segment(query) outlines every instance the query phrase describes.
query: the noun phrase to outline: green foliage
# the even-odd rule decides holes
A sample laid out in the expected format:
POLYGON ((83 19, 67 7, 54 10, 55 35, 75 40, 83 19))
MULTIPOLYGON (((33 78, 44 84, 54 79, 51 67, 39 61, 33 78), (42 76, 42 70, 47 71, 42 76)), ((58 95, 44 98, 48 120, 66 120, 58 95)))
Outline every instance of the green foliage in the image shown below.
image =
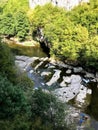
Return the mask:
POLYGON ((1 2, 0 7, 1 16, 0 21, 0 34, 5 35, 6 35, 10 38, 12 36, 16 36, 18 37, 20 41, 22 41, 26 39, 26 36, 28 36, 30 26, 29 28, 29 21, 27 17, 27 12, 25 11, 28 11, 28 5, 29 5, 27 0, 23 1, 25 0, 9 0, 5 2, 4 6, 1 4, 4 2, 1 2))
POLYGON ((26 40, 25 39, 29 32, 29 22, 25 13, 20 11, 16 13, 15 18, 15 22, 16 34, 19 38, 20 41, 26 40))
POLYGON ((10 81, 9 82, 7 78, 3 77, 0 75, 0 119, 5 119, 13 117, 15 114, 19 114, 21 112, 26 111, 26 107, 27 103, 22 90, 21 88, 17 86, 13 86, 13 85, 10 81))
POLYGON ((15 81, 16 73, 16 71, 14 67, 14 58, 10 50, 10 49, 7 44, 1 41, 1 38, 0 41, 0 73, 3 73, 1 74, 6 75, 9 80, 13 82, 15 81))
POLYGON ((52 94, 47 92, 43 92, 43 91, 39 89, 40 90, 35 90, 35 91, 32 97, 32 119, 36 121, 37 118, 40 122, 41 123, 47 126, 47 125, 51 124, 49 125, 52 126, 54 128, 62 127, 62 128, 66 126, 64 126, 65 124, 65 119, 64 121, 66 113, 65 112, 66 108, 64 103, 63 105, 63 103, 58 101, 59 100, 55 98, 52 94))
POLYGON ((3 130, 30 130, 31 122, 29 120, 27 115, 25 113, 24 115, 20 114, 21 115, 16 115, 13 119, 9 120, 0 120, 0 129, 3 130))
POLYGON ((55 7, 50 4, 48 4, 42 7, 39 6, 34 9, 32 16, 32 28, 33 30, 39 27, 43 28, 44 35, 52 45, 50 49, 50 52, 51 56, 54 56, 59 58, 63 60, 79 62, 80 64, 84 63, 83 65, 95 67, 97 70, 97 54, 98 56, 97 48, 95 40, 93 40, 92 39, 92 37, 94 37, 93 39, 98 35, 98 11, 98 7, 96 1, 94 4, 93 0, 90 4, 84 4, 79 6, 75 8, 71 11, 70 12, 66 12, 66 11, 57 7, 55 7))
POLYGON ((15 30, 14 19, 12 15, 11 14, 7 14, 3 16, 0 18, 0 34, 7 35, 8 37, 16 35, 15 34, 15 30))
POLYGON ((82 60, 84 64, 85 61, 86 66, 90 67, 94 67, 94 65, 97 70, 98 68, 98 36, 96 36, 92 38, 84 45, 83 51, 83 55, 82 60))
POLYGON ((57 7, 55 7, 50 4, 45 4, 47 5, 40 7, 42 6, 37 6, 33 12, 32 17, 32 21, 33 29, 35 29, 35 28, 40 26, 44 27, 48 24, 50 24, 58 19, 54 19, 57 17, 59 18, 60 14, 63 18, 64 17, 66 13, 65 10, 61 9, 57 7))
POLYGON ((18 40, 22 41, 26 39, 26 35, 27 37, 29 33, 29 22, 25 13, 26 12, 17 12, 15 15, 9 14, 2 15, 0 19, 0 34, 5 35, 10 38, 11 36, 15 36, 15 35, 20 39, 18 40))
POLYGON ((4 14, 5 13, 9 13, 8 12, 13 14, 14 13, 15 13, 20 10, 25 11, 29 10, 28 9, 28 4, 29 6, 28 1, 29 0, 8 0, 5 5, 3 9, 4 14))

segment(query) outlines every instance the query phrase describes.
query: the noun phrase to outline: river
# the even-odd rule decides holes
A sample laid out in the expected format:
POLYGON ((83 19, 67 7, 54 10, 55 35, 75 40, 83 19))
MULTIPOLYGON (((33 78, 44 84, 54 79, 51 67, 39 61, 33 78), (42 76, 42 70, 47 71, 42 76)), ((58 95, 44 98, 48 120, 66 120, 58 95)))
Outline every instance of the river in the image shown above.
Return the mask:
MULTIPOLYGON (((30 79, 34 81, 34 88, 37 89, 40 87, 46 89, 46 88, 49 89, 54 90, 59 88, 63 88, 60 85, 61 82, 63 78, 67 76, 67 78, 69 77, 73 78, 70 76, 73 75, 74 75, 74 77, 78 75, 79 76, 75 78, 79 78, 82 76, 83 78, 84 73, 76 72, 77 68, 72 68, 72 66, 69 66, 65 65, 69 68, 63 67, 61 67, 59 62, 59 65, 55 64, 57 63, 51 62, 49 61, 46 54, 43 52, 39 45, 33 46, 22 46, 19 44, 15 44, 12 40, 9 45, 14 53, 16 54, 14 55, 19 55, 17 59, 16 57, 16 64, 18 64, 18 65, 23 63, 21 59, 24 57, 27 58, 23 55, 29 56, 31 57, 27 57, 28 61, 26 61, 26 63, 31 60, 32 65, 28 66, 26 69, 27 74, 30 79), (48 86, 52 78, 56 77, 58 74, 57 81, 53 83, 54 79, 53 80, 52 89, 51 86, 48 86), (35 58, 37 60, 34 60, 34 56, 35 58), (66 76, 65 74, 66 71, 66 76), (46 61, 45 59, 46 57, 46 61), (21 55, 23 56, 20 56, 21 55)), ((96 118, 92 118, 89 116, 91 120, 89 121, 91 121, 90 125, 92 130, 98 130, 98 121, 96 119, 98 119, 97 111, 98 109, 97 97, 98 93, 98 89, 95 85, 94 83, 89 86, 92 86, 94 88, 93 91, 91 98, 91 101, 89 107, 86 107, 89 109, 86 109, 88 114, 92 114, 91 115, 96 118)), ((24 71, 24 67, 22 65, 23 69, 24 71)), ((85 129, 80 129, 83 130, 85 129)), ((67 80, 68 82, 68 79, 67 80)), ((64 85, 64 82, 63 83, 64 85)))

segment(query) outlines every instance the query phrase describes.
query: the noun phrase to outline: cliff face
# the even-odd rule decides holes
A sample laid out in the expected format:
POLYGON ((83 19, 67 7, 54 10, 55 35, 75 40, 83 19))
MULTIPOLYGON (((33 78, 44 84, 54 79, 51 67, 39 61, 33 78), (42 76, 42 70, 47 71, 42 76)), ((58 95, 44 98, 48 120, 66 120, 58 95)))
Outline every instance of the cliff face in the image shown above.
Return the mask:
POLYGON ((38 5, 43 5, 47 3, 50 3, 50 1, 53 5, 65 8, 65 9, 70 10, 74 7, 80 4, 86 2, 84 3, 88 3, 90 1, 88 0, 29 0, 29 4, 30 8, 34 8, 38 5))

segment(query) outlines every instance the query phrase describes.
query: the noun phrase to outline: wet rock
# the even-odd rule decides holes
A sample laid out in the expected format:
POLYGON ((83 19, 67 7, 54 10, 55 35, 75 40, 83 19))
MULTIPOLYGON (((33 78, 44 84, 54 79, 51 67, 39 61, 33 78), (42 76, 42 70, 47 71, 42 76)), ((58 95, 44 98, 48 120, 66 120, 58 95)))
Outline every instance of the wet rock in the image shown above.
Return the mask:
POLYGON ((57 82, 57 81, 60 77, 61 70, 54 69, 56 70, 53 71, 55 71, 54 75, 52 77, 49 82, 45 83, 49 86, 51 86, 53 83, 57 82))

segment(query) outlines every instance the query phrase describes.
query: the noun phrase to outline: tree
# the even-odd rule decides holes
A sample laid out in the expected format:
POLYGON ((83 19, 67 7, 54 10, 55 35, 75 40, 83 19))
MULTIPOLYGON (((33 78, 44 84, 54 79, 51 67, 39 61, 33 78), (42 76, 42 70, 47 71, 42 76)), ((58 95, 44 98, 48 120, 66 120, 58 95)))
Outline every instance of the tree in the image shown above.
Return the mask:
POLYGON ((16 34, 18 38, 19 36, 19 40, 22 41, 26 39, 26 35, 27 37, 29 33, 29 22, 27 18, 27 17, 24 12, 19 11, 19 12, 16 13, 15 18, 15 22, 16 34))
MULTIPOLYGON (((22 11, 26 11, 24 12, 28 11, 28 9, 29 5, 28 0, 20 0, 22 1, 18 0, 6 0, 5 4, 6 3, 3 9, 4 14, 5 13, 9 13, 8 12, 12 14, 14 13, 14 15, 17 11, 21 10, 22 11)), ((3 2, 4 4, 4 0, 3 0, 2 4, 3 2)))
POLYGON ((8 14, 1 16, 0 21, 0 34, 6 35, 8 37, 14 36, 15 34, 15 29, 14 18, 11 13, 10 15, 8 12, 8 14))
POLYGON ((13 84, 9 81, 8 80, 6 77, 2 77, 0 74, 0 119, 9 119, 17 114, 24 112, 26 112, 27 108, 27 104, 26 99, 22 90, 19 86, 13 86, 13 84))
POLYGON ((15 82, 16 72, 14 60, 14 57, 10 50, 10 49, 7 44, 1 41, 1 38, 0 40, 0 66, 1 70, 0 68, 0 73, 6 76, 11 82, 15 82))

